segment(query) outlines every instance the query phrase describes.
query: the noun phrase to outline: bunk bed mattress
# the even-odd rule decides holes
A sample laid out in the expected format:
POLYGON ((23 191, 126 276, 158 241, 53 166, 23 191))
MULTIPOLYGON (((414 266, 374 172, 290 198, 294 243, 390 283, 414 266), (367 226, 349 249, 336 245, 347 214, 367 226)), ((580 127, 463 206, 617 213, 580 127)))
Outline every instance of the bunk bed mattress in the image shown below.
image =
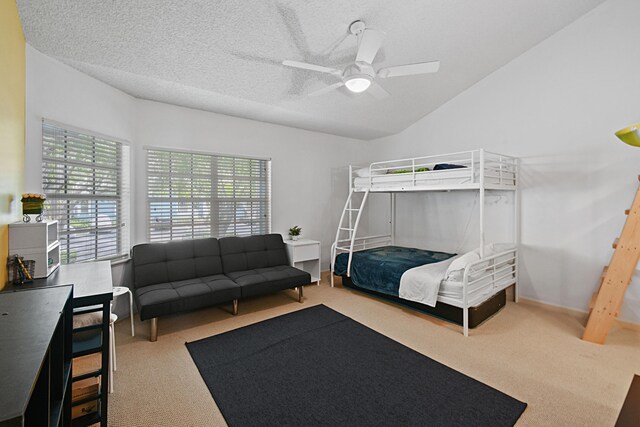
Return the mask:
MULTIPOLYGON (((455 254, 395 246, 386 246, 353 252, 351 270, 351 278, 354 285, 366 289, 397 297, 402 275, 408 270, 422 265, 440 262, 455 256, 455 254)), ((336 256, 334 268, 334 274, 342 276, 347 275, 348 253, 342 253, 336 256)))
MULTIPOLYGON (((423 186, 456 185, 469 183, 473 182, 470 168, 461 168, 457 169, 451 169, 434 171, 416 172, 416 185, 423 186)), ((396 187, 404 185, 413 185, 413 174, 405 173, 407 174, 395 174, 375 175, 371 178, 367 177, 356 177, 354 180, 354 187, 359 188, 366 188, 370 186, 383 188, 386 187, 396 187)), ((477 179, 477 171, 475 174, 477 179)))

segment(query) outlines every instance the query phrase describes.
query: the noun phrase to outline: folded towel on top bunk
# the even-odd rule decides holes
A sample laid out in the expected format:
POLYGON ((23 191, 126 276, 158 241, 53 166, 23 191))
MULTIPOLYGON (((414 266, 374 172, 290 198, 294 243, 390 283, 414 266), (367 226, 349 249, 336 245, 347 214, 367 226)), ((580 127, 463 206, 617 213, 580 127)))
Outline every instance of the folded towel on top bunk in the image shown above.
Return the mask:
MULTIPOLYGON (((409 173, 413 173, 413 169, 404 168, 402 169, 393 169, 389 170, 385 169, 371 170, 368 166, 354 171, 357 176, 361 178, 368 178, 374 176, 387 175, 385 174, 393 175, 409 173)), ((439 163, 434 166, 433 169, 434 171, 441 170, 456 169, 463 168, 467 168, 467 166, 455 164, 439 163)), ((428 167, 424 167, 422 166, 415 169, 415 172, 428 172, 432 170, 428 167)))

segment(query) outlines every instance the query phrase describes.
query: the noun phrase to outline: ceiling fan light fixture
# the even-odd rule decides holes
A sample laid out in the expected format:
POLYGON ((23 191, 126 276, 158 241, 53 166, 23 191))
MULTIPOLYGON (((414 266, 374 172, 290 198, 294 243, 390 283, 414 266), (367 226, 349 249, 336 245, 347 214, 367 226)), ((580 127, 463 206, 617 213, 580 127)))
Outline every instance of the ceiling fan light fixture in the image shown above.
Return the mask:
POLYGON ((348 90, 354 93, 361 93, 367 90, 371 84, 371 77, 364 75, 354 75, 356 76, 351 76, 344 81, 344 83, 348 90))

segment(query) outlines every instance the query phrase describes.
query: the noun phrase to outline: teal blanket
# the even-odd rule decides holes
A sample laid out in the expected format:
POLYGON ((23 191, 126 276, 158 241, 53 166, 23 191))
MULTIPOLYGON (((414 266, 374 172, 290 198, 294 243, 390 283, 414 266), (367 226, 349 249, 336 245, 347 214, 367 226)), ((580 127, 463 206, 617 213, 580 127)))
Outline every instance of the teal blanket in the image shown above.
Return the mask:
MULTIPOLYGON (((398 291, 402 274, 409 269, 423 265, 443 261, 457 255, 449 253, 393 246, 388 246, 355 252, 352 257, 351 278, 354 284, 359 287, 391 295, 398 296, 398 291)), ((335 274, 343 276, 347 274, 348 253, 341 253, 336 257, 334 269, 335 274)))

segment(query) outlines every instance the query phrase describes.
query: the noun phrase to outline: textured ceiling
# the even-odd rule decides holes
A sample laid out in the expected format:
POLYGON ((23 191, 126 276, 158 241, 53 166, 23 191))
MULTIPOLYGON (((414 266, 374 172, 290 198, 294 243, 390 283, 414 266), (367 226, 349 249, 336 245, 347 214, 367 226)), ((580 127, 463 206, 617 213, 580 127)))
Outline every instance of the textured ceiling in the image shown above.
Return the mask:
POLYGON ((35 48, 136 97, 361 139, 370 139, 399 132, 525 51, 604 1, 598 0, 329 0, 322 1, 260 0, 213 1, 137 0, 17 0, 27 41, 35 48), (307 93, 337 81, 335 76, 282 67, 283 59, 299 60, 342 68, 355 58, 356 38, 347 34, 349 23, 361 18, 370 27, 387 31, 387 37, 374 63, 374 68, 415 62, 441 60, 441 66, 438 74, 387 79, 380 82, 393 96, 379 100, 366 93, 353 95, 343 88, 321 97, 307 97, 307 93))

